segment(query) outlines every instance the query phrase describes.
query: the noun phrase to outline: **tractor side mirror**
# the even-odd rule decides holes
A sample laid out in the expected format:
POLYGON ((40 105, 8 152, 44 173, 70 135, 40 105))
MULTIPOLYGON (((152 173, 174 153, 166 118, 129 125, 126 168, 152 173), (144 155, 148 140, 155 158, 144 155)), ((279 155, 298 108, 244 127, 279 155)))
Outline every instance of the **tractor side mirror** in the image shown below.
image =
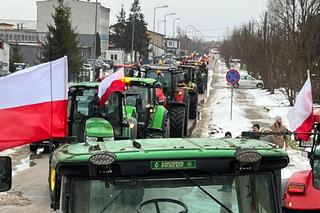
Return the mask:
POLYGON ((12 181, 12 167, 11 158, 7 156, 1 156, 0 159, 0 192, 2 192, 7 191, 11 189, 12 181))
POLYGON ((142 112, 143 112, 142 99, 139 97, 137 97, 136 102, 136 109, 138 114, 142 112))

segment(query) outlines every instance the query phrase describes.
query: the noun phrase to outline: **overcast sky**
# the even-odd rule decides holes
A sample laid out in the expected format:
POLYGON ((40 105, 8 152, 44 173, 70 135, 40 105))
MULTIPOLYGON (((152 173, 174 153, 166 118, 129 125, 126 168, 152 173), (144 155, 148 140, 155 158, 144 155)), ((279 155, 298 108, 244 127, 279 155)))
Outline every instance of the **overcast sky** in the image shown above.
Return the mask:
MULTIPOLYGON (((264 12, 266 7, 267 0, 193 0, 140 0, 142 11, 145 15, 146 22, 149 24, 149 29, 153 29, 153 11, 156 6, 168 5, 168 8, 161 9, 157 9, 156 24, 155 28, 157 31, 158 21, 164 19, 164 15, 170 13, 176 13, 176 16, 167 17, 167 34, 172 36, 173 26, 173 18, 178 16, 181 20, 176 21, 176 25, 184 29, 189 25, 193 25, 199 30, 204 30, 201 35, 207 39, 205 40, 217 40, 219 36, 225 35, 228 28, 230 32, 234 26, 238 26, 253 19, 259 19, 264 12)), ((17 19, 36 20, 36 0, 1 0, 1 8, 0 19, 17 19)), ((111 9, 110 19, 112 25, 114 22, 122 4, 127 11, 134 0, 100 0, 102 5, 111 9)), ((163 22, 160 26, 160 32, 163 33, 163 22)))

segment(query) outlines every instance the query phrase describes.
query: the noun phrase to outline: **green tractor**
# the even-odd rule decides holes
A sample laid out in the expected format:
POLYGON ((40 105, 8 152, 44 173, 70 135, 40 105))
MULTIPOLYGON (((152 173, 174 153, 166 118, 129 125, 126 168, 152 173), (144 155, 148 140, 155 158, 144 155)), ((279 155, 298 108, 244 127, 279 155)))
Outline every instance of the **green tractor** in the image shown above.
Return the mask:
POLYGON ((119 97, 116 102, 111 102, 104 108, 99 107, 99 99, 97 95, 99 82, 82 82, 80 83, 74 83, 69 85, 69 101, 68 105, 69 111, 68 125, 69 129, 69 136, 76 136, 78 142, 88 142, 107 141, 116 139, 133 139, 137 137, 136 118, 123 114, 123 100, 119 97), (110 114, 116 112, 120 113, 119 114, 118 122, 116 126, 114 121, 110 119, 110 114), (111 108, 115 110, 112 113, 110 110, 111 108))
POLYGON ((268 212, 281 213, 281 169, 288 165, 289 159, 285 151, 267 142, 258 140, 198 138, 187 139, 171 138, 167 139, 142 139, 104 142, 100 143, 93 142, 63 145, 54 151, 50 167, 50 191, 56 192, 51 199, 51 207, 63 213, 120 212, 146 212, 150 213, 175 212, 185 213, 192 212, 236 212, 245 213, 268 212))
MULTIPOLYGON (((99 100, 97 94, 99 83, 97 82, 83 82, 79 83, 69 83, 68 94, 68 138, 58 138, 52 139, 53 143, 56 148, 60 143, 67 142, 85 142, 86 140, 94 142, 97 141, 106 141, 114 139, 114 131, 112 126, 110 122, 104 118, 105 114, 103 109, 98 106, 98 102, 99 100)), ((42 141, 42 142, 30 144, 30 150, 35 153, 39 147, 43 147, 46 152, 50 152, 50 141, 42 141)), ((129 124, 125 125, 129 127, 129 124)))
MULTIPOLYGON (((121 96, 124 102, 123 105, 123 114, 129 117, 135 117, 137 120, 137 138, 168 138, 170 135, 169 115, 167 109, 162 105, 158 101, 156 95, 156 88, 160 86, 156 80, 151 78, 141 78, 125 77, 126 90, 121 96)), ((112 112, 109 116, 113 116, 109 120, 115 125, 113 122, 115 116, 112 112)), ((107 108, 113 104, 107 104, 107 108)))
POLYGON ((188 89, 185 87, 178 85, 184 84, 184 76, 183 71, 177 69, 177 67, 159 66, 144 66, 143 69, 146 78, 152 78, 160 82, 165 99, 163 105, 167 108, 169 112, 170 124, 170 137, 175 138, 179 138, 187 136, 188 130, 189 106, 190 99, 188 89))
POLYGON ((181 69, 186 70, 188 71, 187 75, 190 76, 191 81, 197 85, 197 89, 199 94, 204 94, 204 93, 207 88, 207 84, 208 76, 207 78, 208 69, 204 62, 196 62, 192 64, 182 65, 180 67, 181 69))

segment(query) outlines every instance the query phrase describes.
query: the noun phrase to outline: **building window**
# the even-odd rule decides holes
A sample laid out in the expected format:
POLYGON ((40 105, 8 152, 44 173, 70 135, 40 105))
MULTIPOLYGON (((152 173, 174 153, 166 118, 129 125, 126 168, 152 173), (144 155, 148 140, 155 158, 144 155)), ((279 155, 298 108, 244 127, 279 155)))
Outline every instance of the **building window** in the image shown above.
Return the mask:
POLYGON ((171 41, 169 41, 168 44, 168 46, 173 46, 173 42, 171 41))
POLYGON ((117 60, 117 55, 115 53, 114 58, 114 60, 117 60))
POLYGON ((8 40, 11 41, 12 39, 12 33, 11 35, 10 33, 9 38, 8 40))
POLYGON ((111 54, 111 60, 113 60, 113 54, 111 54))
POLYGON ((31 35, 29 35, 29 41, 31 41, 31 35))

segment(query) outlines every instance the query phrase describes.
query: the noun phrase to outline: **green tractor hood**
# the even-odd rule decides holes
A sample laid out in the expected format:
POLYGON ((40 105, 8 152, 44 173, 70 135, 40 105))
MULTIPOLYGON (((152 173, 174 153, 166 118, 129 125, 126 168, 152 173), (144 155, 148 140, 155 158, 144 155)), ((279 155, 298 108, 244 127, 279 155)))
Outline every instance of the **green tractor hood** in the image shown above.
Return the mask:
POLYGON ((106 120, 102 118, 91 118, 87 120, 86 123, 85 127, 86 135, 92 137, 96 137, 100 138, 101 137, 105 138, 106 137, 114 137, 114 134, 112 125, 106 120))

